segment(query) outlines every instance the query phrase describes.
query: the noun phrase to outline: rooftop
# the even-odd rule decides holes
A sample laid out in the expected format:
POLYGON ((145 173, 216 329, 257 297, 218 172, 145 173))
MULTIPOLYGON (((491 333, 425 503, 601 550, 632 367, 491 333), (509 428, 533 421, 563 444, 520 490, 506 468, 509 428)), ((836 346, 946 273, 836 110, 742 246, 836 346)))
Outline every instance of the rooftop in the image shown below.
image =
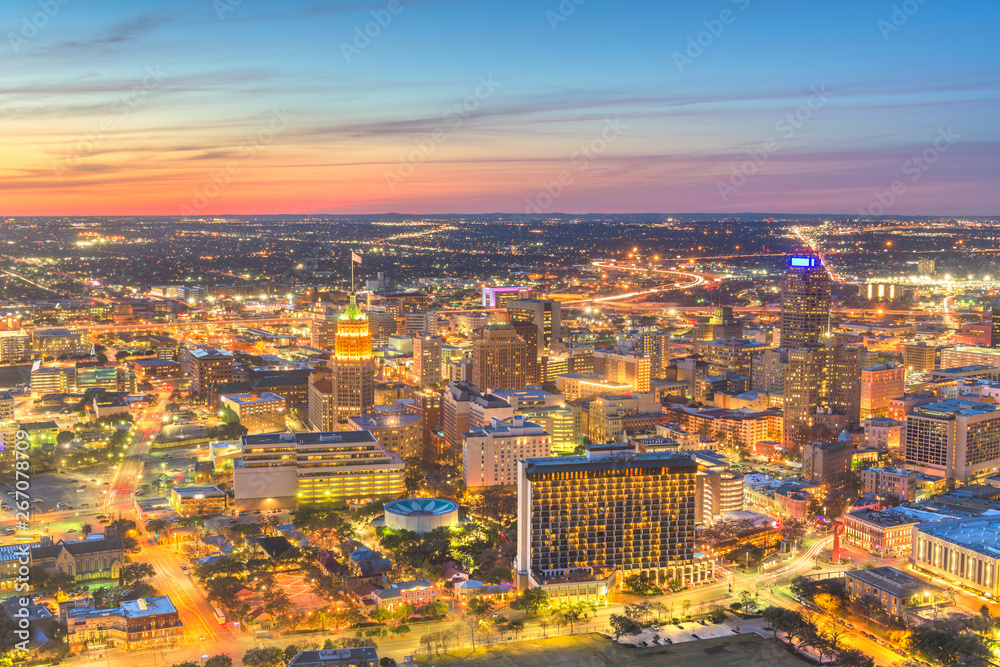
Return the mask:
POLYGON ((910 575, 891 567, 886 566, 862 570, 848 571, 847 575, 858 579, 877 588, 888 592, 900 598, 904 598, 916 593, 936 588, 910 575))
POLYGON ((955 543, 992 558, 1000 558, 1000 518, 991 516, 929 526, 923 526, 916 528, 923 534, 955 543))
POLYGON ((377 652, 375 647, 355 647, 357 648, 333 649, 304 651, 299 653, 288 663, 288 667, 301 667, 307 665, 319 665, 342 662, 353 661, 369 662, 378 660, 377 652))
POLYGON ((944 418, 960 416, 975 416, 998 411, 997 405, 983 403, 960 399, 948 399, 946 400, 917 407, 914 411, 915 414, 932 417, 944 418))
POLYGON ((665 467, 683 469, 693 474, 697 471, 697 463, 686 453, 682 453, 672 450, 666 450, 657 452, 637 453, 623 452, 619 455, 596 458, 586 456, 575 456, 544 458, 528 458, 521 462, 527 474, 539 474, 543 473, 598 470, 626 470, 660 468, 665 467))
POLYGON ((365 430, 359 431, 313 432, 278 433, 246 435, 242 435, 242 442, 244 446, 279 444, 298 445, 341 444, 376 443, 376 438, 369 432, 365 430))
POLYGON ((224 496, 224 492, 214 486, 191 486, 187 487, 176 487, 172 491, 182 498, 190 498, 224 496))

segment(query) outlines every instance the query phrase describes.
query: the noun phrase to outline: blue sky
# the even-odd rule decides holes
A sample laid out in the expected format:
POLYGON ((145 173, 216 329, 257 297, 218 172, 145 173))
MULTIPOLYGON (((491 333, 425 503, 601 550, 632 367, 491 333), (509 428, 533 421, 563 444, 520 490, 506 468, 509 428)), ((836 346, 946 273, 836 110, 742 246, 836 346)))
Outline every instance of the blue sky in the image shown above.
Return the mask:
POLYGON ((894 214, 996 214, 998 177, 999 3, 720 0, 711 2, 497 1, 408 0, 375 2, 154 1, 139 3, 76 0, 32 2, 11 0, 0 5, 2 76, 0 106, 9 130, 0 141, 3 213, 175 213, 185 206, 199 213, 304 212, 800 212, 857 214, 899 180, 906 188, 885 211, 894 214), (913 172, 911 158, 925 153, 934 160, 913 172), (366 27, 372 35, 367 43, 353 40, 366 27), (287 117, 275 131, 274 114, 287 117), (750 164, 748 152, 767 157, 750 164))

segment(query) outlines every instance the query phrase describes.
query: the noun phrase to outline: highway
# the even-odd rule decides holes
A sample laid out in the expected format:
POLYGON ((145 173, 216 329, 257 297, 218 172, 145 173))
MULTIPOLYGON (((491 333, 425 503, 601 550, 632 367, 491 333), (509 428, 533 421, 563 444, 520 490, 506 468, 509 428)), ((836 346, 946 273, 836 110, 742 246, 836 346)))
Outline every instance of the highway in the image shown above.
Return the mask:
POLYGON ((656 273, 665 276, 678 276, 671 283, 658 287, 632 292, 609 296, 575 300, 562 302, 567 306, 573 305, 578 306, 589 304, 604 304, 619 301, 625 301, 636 299, 663 292, 687 289, 706 285, 717 280, 714 276, 675 270, 668 270, 646 265, 628 264, 619 264, 613 261, 593 261, 592 265, 603 270, 656 273))

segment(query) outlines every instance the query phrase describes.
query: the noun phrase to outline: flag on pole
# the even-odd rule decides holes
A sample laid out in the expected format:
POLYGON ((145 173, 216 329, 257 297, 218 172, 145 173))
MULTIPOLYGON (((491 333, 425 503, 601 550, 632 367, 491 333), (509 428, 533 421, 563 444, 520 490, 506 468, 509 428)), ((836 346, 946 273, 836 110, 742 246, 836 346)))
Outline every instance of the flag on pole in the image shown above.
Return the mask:
POLYGON ((361 264, 362 262, 362 256, 352 251, 351 256, 353 264, 354 263, 361 264))

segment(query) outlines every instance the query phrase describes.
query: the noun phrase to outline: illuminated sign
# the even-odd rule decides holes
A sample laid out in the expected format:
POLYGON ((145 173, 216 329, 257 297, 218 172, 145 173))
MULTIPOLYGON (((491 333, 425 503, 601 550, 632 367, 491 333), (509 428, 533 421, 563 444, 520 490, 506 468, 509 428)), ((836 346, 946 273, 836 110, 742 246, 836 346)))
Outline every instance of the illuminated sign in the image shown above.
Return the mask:
POLYGON ((818 259, 815 257, 794 256, 790 258, 790 267, 814 267, 817 265, 818 259))

